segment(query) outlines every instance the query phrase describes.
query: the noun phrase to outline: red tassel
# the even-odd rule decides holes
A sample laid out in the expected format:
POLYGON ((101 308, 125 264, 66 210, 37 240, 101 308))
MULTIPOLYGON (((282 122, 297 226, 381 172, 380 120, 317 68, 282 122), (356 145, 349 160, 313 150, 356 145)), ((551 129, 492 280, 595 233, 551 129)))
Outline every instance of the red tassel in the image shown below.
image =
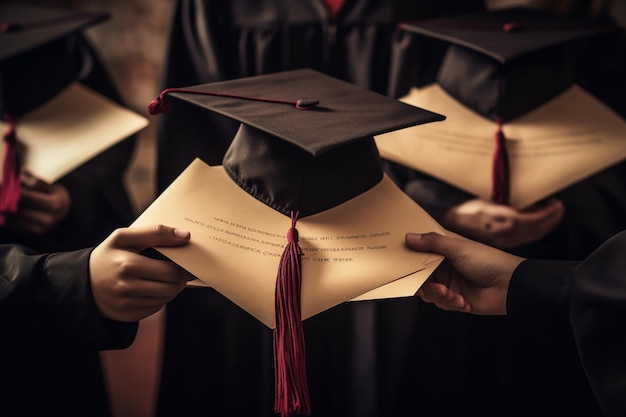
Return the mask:
POLYGON ((276 323, 273 335, 274 363, 275 373, 275 412, 284 417, 296 414, 310 415, 311 411, 306 370, 305 344, 301 314, 302 252, 298 244, 298 232, 295 227, 298 215, 292 212, 292 225, 287 234, 288 243, 282 255, 276 283, 275 302, 275 315, 276 323))
POLYGON ((17 141, 15 131, 15 124, 13 120, 9 118, 8 123, 8 129, 4 136, 5 148, 5 153, 2 171, 2 183, 0 186, 0 225, 4 225, 6 220, 6 214, 17 212, 18 205, 21 195, 20 166, 17 151, 17 141))
POLYGON ((510 192, 510 181, 509 160, 506 145, 506 139, 503 132, 501 119, 497 119, 498 127, 495 136, 496 146, 493 159, 492 182, 492 187, 491 198, 494 203, 508 205, 510 192))

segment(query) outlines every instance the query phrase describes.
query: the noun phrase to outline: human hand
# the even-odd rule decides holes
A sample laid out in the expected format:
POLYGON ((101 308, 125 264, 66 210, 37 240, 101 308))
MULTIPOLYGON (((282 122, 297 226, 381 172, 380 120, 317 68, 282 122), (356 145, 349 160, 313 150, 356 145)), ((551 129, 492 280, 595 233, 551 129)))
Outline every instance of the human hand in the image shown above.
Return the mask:
POLYGON ((21 178, 22 182, 22 190, 17 213, 7 216, 7 226, 21 234, 34 235, 41 235, 50 231, 64 220, 70 211, 71 207, 71 197, 67 189, 61 184, 48 184, 38 179, 27 173, 23 173, 21 178))
POLYGON ((504 249, 512 249, 522 245, 534 242, 544 237, 554 230, 561 223, 565 210, 563 205, 558 199, 552 198, 544 204, 536 205, 520 211, 508 206, 477 199, 473 199, 453 207, 447 211, 441 220, 441 224, 446 228, 469 238, 493 246, 504 249))
POLYGON ((89 263, 91 285, 96 304, 102 315, 110 319, 127 322, 138 321, 158 311, 181 291, 192 276, 173 262, 155 259, 139 254, 144 249, 161 246, 179 246, 187 244, 191 238, 188 231, 160 225, 150 227, 117 229, 92 251, 89 263))
POLYGON ((514 271, 524 259, 507 253, 495 248, 461 237, 445 236, 434 233, 420 234, 408 233, 405 239, 407 246, 415 250, 423 252, 432 252, 442 255, 446 258, 421 288, 417 294, 423 301, 434 304, 441 309, 464 312, 469 312, 481 315, 506 315, 506 302, 509 282, 514 271))

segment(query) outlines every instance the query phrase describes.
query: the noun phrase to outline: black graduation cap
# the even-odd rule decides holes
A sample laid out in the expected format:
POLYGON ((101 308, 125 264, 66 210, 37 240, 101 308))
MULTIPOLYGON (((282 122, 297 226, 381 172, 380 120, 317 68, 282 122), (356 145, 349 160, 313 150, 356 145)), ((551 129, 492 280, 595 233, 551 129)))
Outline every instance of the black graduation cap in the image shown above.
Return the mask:
POLYGON ((14 123, 20 117, 49 100, 76 79, 77 67, 67 48, 66 38, 92 25, 102 22, 108 18, 107 13, 85 13, 15 2, 0 4, 0 117, 9 124, 8 131, 4 132, 5 148, 5 161, 3 165, 2 187, 0 191, 0 223, 4 222, 4 213, 16 211, 20 194, 19 171, 15 128, 14 123))
POLYGON ((576 42, 613 31, 616 27, 606 24, 573 18, 523 7, 516 7, 442 19, 436 19, 401 24, 402 29, 449 43, 437 76, 437 81, 452 97, 478 113, 493 120, 499 119, 505 122, 512 120, 539 106, 565 90, 574 82, 574 62, 576 58, 576 42))
MULTIPOLYGON (((165 89, 166 94, 239 121, 241 125, 223 161, 223 166, 234 181, 256 198, 284 214, 296 212, 302 217, 328 209, 362 193, 380 181, 383 174, 373 136, 391 131, 429 122, 443 120, 444 116, 414 107, 309 69, 304 69, 197 86, 187 89, 165 89)), ((153 105, 151 112, 155 112, 154 106, 163 105, 167 99, 162 95, 153 105)))
POLYGON ((548 102, 567 90, 574 84, 575 63, 580 46, 578 42, 616 30, 615 26, 553 14, 530 8, 516 7, 447 18, 402 23, 400 27, 404 30, 428 37, 448 44, 436 78, 437 84, 450 96, 467 108, 483 117, 496 122, 491 200, 497 203, 509 204, 509 162, 502 125, 520 117, 548 102))
MULTIPOLYGON (((382 183, 395 189, 381 194, 381 198, 373 201, 371 196, 358 210, 370 212, 371 223, 388 232, 396 211, 402 211, 400 199, 405 198, 411 211, 421 210, 390 181, 386 181, 374 139, 375 135, 425 123, 443 120, 444 116, 403 103, 309 69, 303 69, 190 87, 166 89, 148 108, 152 114, 164 111, 174 100, 183 100, 239 121, 241 125, 223 161, 227 189, 245 190, 244 197, 226 197, 212 204, 229 204, 232 212, 245 213, 256 229, 273 230, 269 225, 287 229, 288 221, 287 243, 280 259, 261 257, 241 263, 258 262, 254 283, 248 285, 246 273, 226 273, 208 271, 207 284, 213 286, 268 325, 275 324, 274 339, 276 391, 275 408, 282 415, 310 413, 304 359, 304 341, 301 324, 302 251, 299 245, 296 223, 300 218, 304 228, 308 219, 319 227, 333 219, 330 213, 357 201, 382 183), (278 263, 278 275, 263 276, 261 264, 269 260, 274 271, 278 263), (274 306, 267 303, 266 284, 270 284, 274 306), (239 293, 248 292, 253 285, 256 289, 247 298, 239 293)), ((345 272, 333 282, 322 285, 323 289, 316 288, 322 277, 309 277, 308 304, 316 304, 313 314, 363 293, 347 295, 363 276, 349 278, 345 272)), ((416 272, 416 261, 414 257, 408 268, 387 280, 385 284, 416 272)), ((157 200, 146 212, 153 213, 159 210, 161 199, 157 200)), ((241 257, 256 257, 255 248, 241 253, 241 257)), ((165 199, 178 184, 178 179, 162 194, 165 199)), ((255 245, 256 237, 252 237, 241 246, 255 245)), ((355 212, 348 222, 359 223, 355 212)), ((220 268, 216 259, 208 269, 220 268)), ((369 291, 381 285, 380 283, 361 290, 369 291)), ((205 204, 188 201, 189 207, 205 204)), ((217 180, 213 177, 211 184, 218 189, 217 180)), ((206 140, 211 140, 211 132, 206 132, 206 140)), ((325 272, 333 270, 329 262, 325 272)), ((264 239, 277 232, 267 232, 264 239)), ((180 264, 185 259, 173 259, 180 264)), ((169 208, 169 219, 174 217, 169 208)))
POLYGON ((89 27, 102 22, 109 18, 108 13, 96 12, 81 12, 21 3, 0 3, 0 114, 7 114, 13 117, 18 117, 47 101, 76 78, 77 66, 67 48, 66 39, 71 36, 89 27))

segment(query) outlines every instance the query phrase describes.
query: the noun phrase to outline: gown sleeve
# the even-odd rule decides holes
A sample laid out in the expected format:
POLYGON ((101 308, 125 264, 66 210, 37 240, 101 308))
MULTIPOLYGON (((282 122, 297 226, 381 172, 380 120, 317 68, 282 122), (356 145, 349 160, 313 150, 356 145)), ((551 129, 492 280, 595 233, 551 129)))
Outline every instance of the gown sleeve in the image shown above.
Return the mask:
POLYGON ((18 245, 0 245, 0 331, 5 334, 25 334, 50 344, 100 350, 128 347, 133 341, 137 330, 137 323, 124 323, 103 318, 96 307, 91 288, 88 267, 91 249, 49 254, 39 254, 28 248, 18 245), (13 328, 20 325, 20 329, 13 328))
POLYGON ((626 414, 626 358, 624 354, 626 347, 626 333, 624 325, 626 319, 626 230, 611 238, 580 263, 565 261, 526 260, 518 267, 511 280, 507 305, 507 312, 518 336, 540 340, 568 340, 575 345, 587 378, 603 412, 608 416, 622 416, 626 414))

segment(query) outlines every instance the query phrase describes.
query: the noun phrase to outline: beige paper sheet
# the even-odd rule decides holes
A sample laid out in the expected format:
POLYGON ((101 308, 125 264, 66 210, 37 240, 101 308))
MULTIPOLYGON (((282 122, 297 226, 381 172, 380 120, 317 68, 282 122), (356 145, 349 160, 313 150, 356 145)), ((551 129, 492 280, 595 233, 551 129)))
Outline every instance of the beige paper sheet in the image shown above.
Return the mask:
MULTIPOLYGON (((274 295, 276 274, 291 220, 248 195, 227 176, 222 167, 211 167, 197 159, 176 179, 136 221, 133 225, 161 224, 190 229, 191 244, 180 248, 156 248, 165 255, 271 328, 274 324, 274 295)), ((443 231, 435 221, 397 188, 387 176, 383 181, 371 190, 333 209, 298 220, 297 227, 303 252, 302 314, 304 319, 356 297, 383 298, 413 295, 442 260, 441 256, 416 252, 404 247, 405 232, 443 231)))
MULTIPOLYGON (((626 121, 580 87, 574 85, 560 96, 527 114, 504 125, 511 172, 511 206, 521 209, 625 159, 626 155, 626 121)), ((406 129, 377 136, 376 142, 383 157, 441 179, 481 198, 489 200, 491 191, 491 174, 496 124, 464 107, 445 93, 437 84, 420 89, 413 89, 402 101, 446 115, 446 121, 406 129)))
MULTIPOLYGON (((51 100, 19 119, 16 124, 16 132, 19 143, 23 146, 25 151, 22 155, 24 167, 34 176, 49 183, 53 183, 76 168, 103 151, 147 126, 149 120, 117 104, 77 82, 70 85, 51 100)), ((4 132, 7 128, 6 123, 0 121, 0 131, 4 132)), ((0 164, 4 156, 4 147, 0 147, 0 164)))

